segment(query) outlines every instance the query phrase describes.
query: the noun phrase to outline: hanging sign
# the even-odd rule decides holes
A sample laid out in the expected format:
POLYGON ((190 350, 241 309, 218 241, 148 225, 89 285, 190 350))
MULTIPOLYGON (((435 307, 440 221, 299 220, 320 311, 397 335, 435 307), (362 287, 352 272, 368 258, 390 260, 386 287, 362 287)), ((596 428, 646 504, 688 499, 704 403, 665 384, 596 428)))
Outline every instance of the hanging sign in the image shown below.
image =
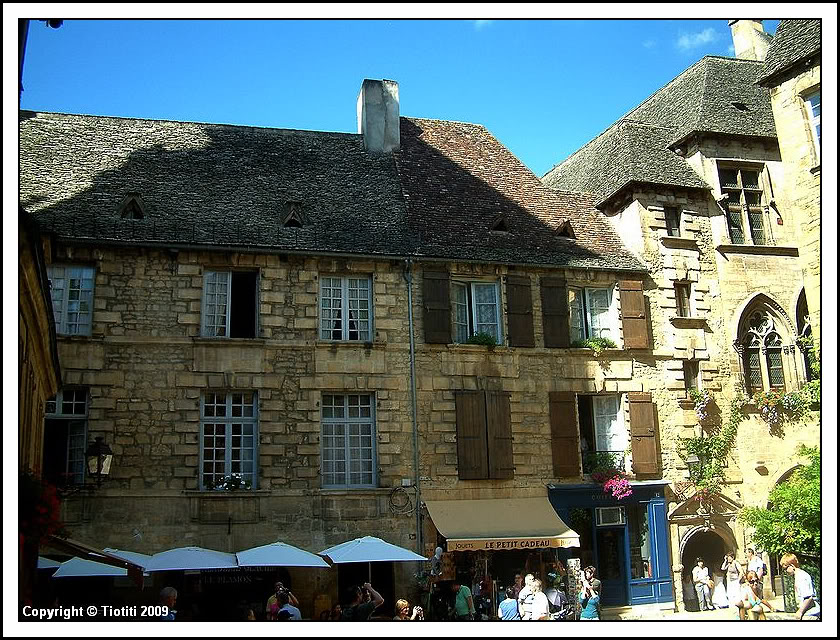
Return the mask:
POLYGON ((447 551, 474 551, 485 550, 489 551, 504 550, 531 550, 577 546, 577 539, 547 538, 486 538, 464 539, 447 539, 447 551))

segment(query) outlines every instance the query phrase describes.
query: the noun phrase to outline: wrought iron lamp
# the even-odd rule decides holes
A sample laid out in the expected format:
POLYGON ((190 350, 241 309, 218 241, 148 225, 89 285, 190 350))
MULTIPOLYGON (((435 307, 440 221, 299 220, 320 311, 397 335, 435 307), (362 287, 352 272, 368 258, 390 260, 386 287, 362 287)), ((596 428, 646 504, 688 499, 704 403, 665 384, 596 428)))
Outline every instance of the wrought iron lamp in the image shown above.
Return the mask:
POLYGON ((688 468, 689 476, 690 479, 694 480, 699 477, 699 476, 702 471, 702 460, 695 454, 693 454, 686 459, 686 464, 688 468))
POLYGON ((85 454, 87 463, 88 475, 96 480, 96 487, 99 488, 103 479, 107 478, 109 474, 113 458, 113 453, 111 449, 104 441, 103 437, 97 436, 94 442, 89 444, 85 454))

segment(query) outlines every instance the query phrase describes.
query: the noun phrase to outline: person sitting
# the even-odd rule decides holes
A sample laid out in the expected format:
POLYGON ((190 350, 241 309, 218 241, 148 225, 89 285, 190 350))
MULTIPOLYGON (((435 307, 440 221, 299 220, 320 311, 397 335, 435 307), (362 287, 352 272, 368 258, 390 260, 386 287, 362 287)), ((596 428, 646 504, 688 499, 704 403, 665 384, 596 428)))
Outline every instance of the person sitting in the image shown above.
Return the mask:
POLYGON ((504 590, 505 598, 498 606, 498 616, 500 620, 521 620, 521 617, 519 613, 517 600, 515 598, 515 589, 513 586, 509 586, 504 590))
POLYGON ((424 620, 422 607, 416 605, 412 610, 409 602, 403 598, 396 601, 395 610, 395 614, 394 621, 420 621, 424 620), (411 616, 408 615, 411 610, 411 616))
POLYGON ((771 611, 775 611, 772 605, 758 594, 759 577, 755 571, 748 571, 746 574, 746 579, 742 589, 741 596, 744 607, 749 620, 766 620, 766 615, 762 605, 766 605, 771 611))

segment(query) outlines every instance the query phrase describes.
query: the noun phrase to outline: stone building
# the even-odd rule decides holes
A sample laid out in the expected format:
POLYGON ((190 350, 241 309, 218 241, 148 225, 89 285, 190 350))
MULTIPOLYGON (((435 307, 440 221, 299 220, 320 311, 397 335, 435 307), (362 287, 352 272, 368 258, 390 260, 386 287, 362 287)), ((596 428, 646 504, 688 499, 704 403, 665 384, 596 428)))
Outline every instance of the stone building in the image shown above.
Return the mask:
POLYGON ((725 489, 713 503, 704 505, 685 493, 686 464, 678 452, 677 439, 716 430, 729 414, 729 403, 741 386, 750 395, 762 391, 798 391, 809 377, 806 359, 796 340, 805 325, 803 301, 807 291, 800 254, 813 243, 800 235, 798 198, 810 202, 810 212, 820 211, 811 180, 802 183, 785 167, 768 95, 756 84, 769 71, 762 59, 769 41, 758 20, 738 20, 731 23, 737 59, 708 56, 698 61, 544 176, 546 185, 565 190, 595 194, 596 205, 648 268, 653 284, 649 296, 655 351, 666 352, 665 375, 651 390, 659 408, 664 476, 670 483, 668 495, 671 551, 678 607, 692 598, 693 590, 681 588, 697 555, 704 555, 709 567, 718 568, 725 549, 734 549, 741 559, 752 540, 736 517, 741 506, 766 506, 769 491, 796 466, 794 451, 798 443, 819 444, 819 413, 781 428, 767 424, 756 406, 747 405, 748 418, 739 426, 735 448, 727 464, 725 489), (715 414, 700 425, 687 389, 692 387, 713 393, 715 414))
MULTIPOLYGON (((594 197, 549 190, 482 126, 399 116, 397 83, 365 81, 357 107, 360 135, 28 112, 21 113, 21 198, 55 240, 50 276, 63 373, 60 392, 48 405, 46 474, 72 487, 84 481, 78 444, 101 435, 115 452, 110 480, 97 491, 79 491, 64 505, 74 537, 102 546, 149 553, 191 544, 231 552, 281 539, 312 551, 368 533, 429 555, 442 539, 500 542, 492 570, 511 575, 533 557, 527 550, 564 546, 546 485, 601 495, 597 484, 580 484, 600 453, 635 478, 636 572, 656 602, 673 600, 665 531, 657 414, 649 391, 664 375, 669 352, 652 349, 647 297, 654 287, 643 266, 594 207, 594 197), (657 539, 644 544, 637 520, 659 522, 657 539), (578 342, 592 337, 613 341, 599 357, 578 342), (486 344, 466 343, 480 333, 486 344), (218 490, 235 482, 239 491, 218 490)), ((330 572, 292 572, 305 615, 318 616, 314 595, 331 594, 361 578, 353 567, 330 572)), ((391 603, 416 566, 373 566, 373 581, 391 603)), ((180 586, 185 602, 221 585, 187 575, 180 586)), ((605 581, 617 603, 629 599, 627 571, 605 581)), ((239 596, 264 600, 257 580, 239 596)), ((624 558, 623 537, 603 541, 624 558)), ((596 536, 592 512, 584 536, 596 536)))
POLYGON ((797 320, 808 318, 805 324, 796 326, 798 333, 812 331, 814 339, 819 344, 821 309, 820 281, 821 185, 821 25, 819 20, 790 19, 780 22, 766 57, 764 70, 759 80, 760 85, 769 89, 782 162, 788 178, 779 194, 779 200, 792 215, 792 221, 800 236, 799 247, 805 286, 805 297, 799 304, 806 303, 806 311, 797 314, 797 320))

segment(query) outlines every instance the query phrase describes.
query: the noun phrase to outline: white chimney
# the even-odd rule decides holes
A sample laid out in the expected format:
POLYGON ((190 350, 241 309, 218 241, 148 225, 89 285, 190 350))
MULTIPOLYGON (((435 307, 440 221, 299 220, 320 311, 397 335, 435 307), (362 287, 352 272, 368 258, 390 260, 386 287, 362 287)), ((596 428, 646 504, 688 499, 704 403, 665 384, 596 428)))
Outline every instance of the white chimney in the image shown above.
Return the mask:
POLYGON ((735 56, 740 59, 756 60, 761 61, 765 59, 772 37, 764 31, 762 20, 754 19, 729 20, 729 25, 732 33, 735 56))
POLYGON ((390 80, 378 80, 364 79, 357 101, 357 111, 358 133, 363 134, 364 144, 366 149, 373 152, 385 153, 398 150, 400 145, 399 100, 398 82, 390 80))

